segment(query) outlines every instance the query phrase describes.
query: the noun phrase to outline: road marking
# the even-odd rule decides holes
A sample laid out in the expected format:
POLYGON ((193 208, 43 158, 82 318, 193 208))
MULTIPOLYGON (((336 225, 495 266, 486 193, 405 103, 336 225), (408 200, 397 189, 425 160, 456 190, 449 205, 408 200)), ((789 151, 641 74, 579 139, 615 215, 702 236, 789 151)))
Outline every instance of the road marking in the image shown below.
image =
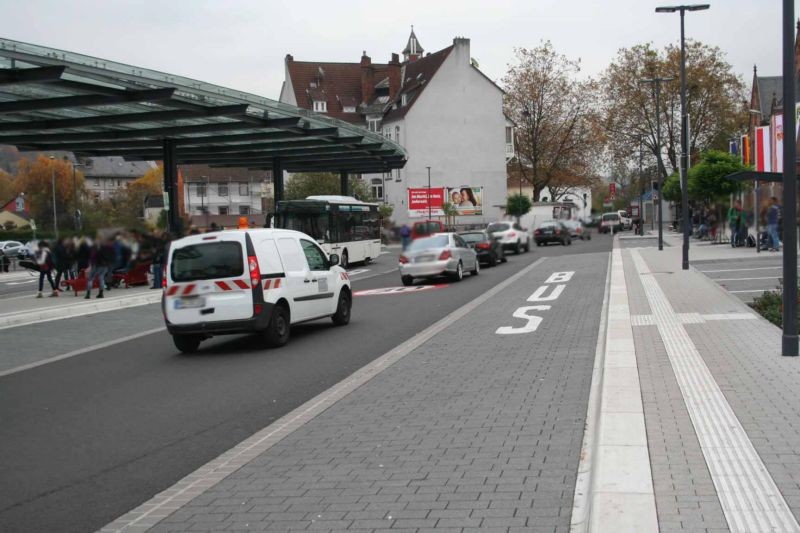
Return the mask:
POLYGON ((764 289, 746 290, 742 290, 728 291, 728 292, 733 294, 742 293, 757 293, 770 292, 775 289, 769 288, 764 289))
POLYGON ((778 270, 783 269, 781 265, 773 267, 756 267, 750 268, 732 269, 710 270, 698 270, 699 272, 706 273, 734 272, 742 271, 763 270, 778 270))
POLYGON ((242 467, 303 426, 373 378, 502 291, 545 261, 546 257, 542 257, 414 336, 355 372, 351 375, 204 465, 175 484, 101 529, 100 532, 120 532, 130 529, 140 531, 153 526, 242 467))
POLYGON ((165 326, 152 329, 90 346, 28 364, 19 366, 0 372, 1 377, 20 372, 79 355, 101 349, 166 330, 165 326))
POLYGON ((395 287, 388 287, 365 290, 357 291, 353 292, 353 296, 393 295, 400 294, 405 294, 443 288, 448 287, 448 284, 437 284, 433 285, 424 285, 395 287))
POLYGON ((23 284, 34 283, 38 281, 39 280, 34 279, 30 279, 30 280, 19 281, 15 282, 7 282, 4 284, 11 286, 19 285, 23 284))
POLYGON ((380 273, 385 274, 392 273, 397 271, 399 269, 396 267, 394 268, 389 270, 383 271, 380 273))
POLYGON ((777 531, 800 531, 800 527, 749 438, 665 294, 638 251, 633 249, 631 255, 676 377, 730 529, 734 532, 777 531))
POLYGON ((348 270, 347 272, 349 276, 356 276, 363 273, 369 272, 372 270, 368 269, 357 269, 355 270, 348 270))

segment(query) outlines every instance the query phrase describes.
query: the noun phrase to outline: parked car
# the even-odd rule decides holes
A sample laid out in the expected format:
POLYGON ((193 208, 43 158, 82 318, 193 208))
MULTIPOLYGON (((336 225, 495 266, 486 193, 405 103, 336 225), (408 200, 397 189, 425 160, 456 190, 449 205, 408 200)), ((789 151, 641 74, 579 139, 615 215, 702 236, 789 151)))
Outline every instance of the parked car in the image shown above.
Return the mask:
POLYGON ((571 220, 569 221, 564 221, 565 225, 569 228, 570 234, 572 238, 583 240, 591 240, 591 233, 589 229, 585 227, 583 223, 579 220, 571 220))
POLYGON ((618 232, 623 230, 623 224, 617 212, 612 213, 604 213, 602 216, 600 226, 598 231, 601 233, 618 232))
POLYGON ((18 241, 0 241, 0 254, 10 258, 15 258, 21 256, 19 254, 26 255, 26 249, 24 244, 18 241))
POLYGON ((617 212, 619 215, 623 230, 628 230, 632 229, 633 222, 632 218, 628 217, 626 210, 618 210, 617 212))
POLYGON ((166 284, 162 305, 167 328, 178 350, 185 353, 195 352, 203 340, 218 335, 250 332, 259 334, 272 346, 282 346, 289 341, 291 324, 330 317, 335 325, 349 324, 352 301, 350 282, 345 270, 338 266, 338 254, 327 255, 312 237, 300 232, 280 229, 245 229, 193 235, 174 241, 170 246, 166 269, 166 284))
POLYGON ((499 238, 494 237, 485 230, 470 231, 460 232, 459 234, 470 247, 475 250, 478 257, 479 262, 488 264, 490 266, 495 266, 498 261, 503 262, 507 261, 503 248, 499 238))
POLYGON ((571 245, 572 241, 569 228, 561 220, 550 220, 542 223, 534 232, 534 236, 537 246, 540 246, 555 242, 565 245, 571 245))
POLYGON ((437 233, 445 232, 445 226, 441 221, 435 220, 426 220, 424 221, 418 221, 413 224, 411 230, 411 236, 412 240, 418 238, 430 236, 437 233))
POLYGON ((412 285, 415 279, 425 278, 429 279, 444 275, 457 282, 463 279, 464 271, 468 271, 474 276, 479 274, 480 266, 476 252, 458 235, 454 233, 439 233, 432 236, 414 240, 399 258, 399 267, 402 283, 407 286, 412 285))
POLYGON ((599 227, 600 221, 602 216, 598 214, 593 214, 584 218, 582 221, 585 226, 590 228, 593 227, 599 227))
POLYGON ((486 229, 488 233, 492 234, 500 238, 500 242, 505 250, 513 250, 517 255, 524 251, 526 252, 530 250, 530 237, 527 230, 523 228, 516 222, 504 221, 489 223, 486 229))

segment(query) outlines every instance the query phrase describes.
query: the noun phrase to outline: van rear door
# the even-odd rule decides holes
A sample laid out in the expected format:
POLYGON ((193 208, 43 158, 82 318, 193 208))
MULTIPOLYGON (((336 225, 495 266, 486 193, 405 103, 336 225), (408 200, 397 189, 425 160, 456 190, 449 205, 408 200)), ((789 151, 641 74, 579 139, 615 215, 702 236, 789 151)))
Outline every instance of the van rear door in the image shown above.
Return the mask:
POLYGON ((202 241, 175 247, 171 250, 170 256, 165 308, 168 320, 174 324, 186 324, 245 319, 253 316, 253 299, 243 234, 238 234, 226 239, 222 236, 204 237, 202 241))

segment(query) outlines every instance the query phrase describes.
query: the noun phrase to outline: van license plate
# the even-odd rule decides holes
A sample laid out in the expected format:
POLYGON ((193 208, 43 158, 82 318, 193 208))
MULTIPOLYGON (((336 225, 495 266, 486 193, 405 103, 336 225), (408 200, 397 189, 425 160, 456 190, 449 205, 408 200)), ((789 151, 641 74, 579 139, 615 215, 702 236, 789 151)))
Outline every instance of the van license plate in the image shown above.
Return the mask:
POLYGON ((175 309, 181 309, 200 308, 205 306, 205 298, 201 297, 188 297, 184 298, 179 298, 175 300, 174 305, 175 309))

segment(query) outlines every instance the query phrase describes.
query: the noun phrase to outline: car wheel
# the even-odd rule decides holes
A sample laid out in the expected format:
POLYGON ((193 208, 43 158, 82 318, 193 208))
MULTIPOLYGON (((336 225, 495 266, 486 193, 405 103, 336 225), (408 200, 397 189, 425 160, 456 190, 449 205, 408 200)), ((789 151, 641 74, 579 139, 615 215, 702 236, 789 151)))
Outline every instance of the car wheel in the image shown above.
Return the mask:
POLYGON ((514 247, 514 251, 516 255, 522 254, 521 253, 521 248, 520 243, 518 240, 514 247))
POLYGON ((572 240, 573 239, 569 238, 567 240, 567 245, 571 245, 572 244, 572 240))
POLYGON ((352 299, 349 291, 343 287, 340 293, 336 311, 331 317, 333 322, 337 326, 343 326, 349 324, 351 313, 352 299))
POLYGON ((366 257, 364 261, 364 264, 365 266, 370 264, 372 263, 372 259, 370 257, 366 257))
POLYGON ((457 282, 461 281, 463 278, 463 267, 461 262, 459 262, 457 266, 456 272, 453 274, 451 274, 451 277, 452 281, 457 282))
POLYGON ((413 285, 414 279, 412 276, 406 276, 408 275, 404 276, 401 276, 401 280, 404 286, 409 286, 413 285))
POLYGON ((181 352, 185 354, 190 354, 196 352, 201 342, 202 338, 198 335, 174 335, 172 336, 175 347, 181 352))
POLYGON ((278 304, 274 307, 271 319, 265 333, 265 339, 269 347, 279 347, 284 345, 288 342, 290 334, 290 316, 289 311, 285 305, 278 304))
POLYGON ((498 258, 496 254, 491 254, 489 258, 488 266, 492 267, 496 266, 498 262, 498 258))
POLYGON ((530 241, 529 238, 526 242, 525 247, 525 251, 526 253, 530 251, 530 241))
POLYGON ((476 258, 474 269, 470 271, 471 276, 475 276, 479 275, 480 269, 480 264, 478 260, 476 258))
POLYGON ((344 269, 346 270, 349 266, 349 258, 347 250, 343 250, 340 261, 340 266, 344 269))

